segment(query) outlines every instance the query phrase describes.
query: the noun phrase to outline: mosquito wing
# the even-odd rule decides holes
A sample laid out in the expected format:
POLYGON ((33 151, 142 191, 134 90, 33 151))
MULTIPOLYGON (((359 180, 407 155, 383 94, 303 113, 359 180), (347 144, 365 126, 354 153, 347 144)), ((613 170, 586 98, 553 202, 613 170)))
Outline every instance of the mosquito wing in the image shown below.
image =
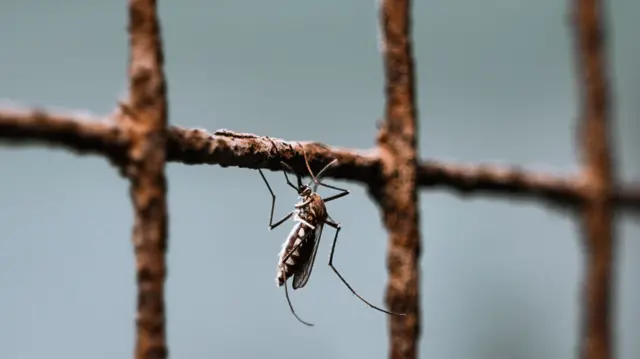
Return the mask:
POLYGON ((314 264, 317 251, 318 250, 323 228, 325 223, 321 223, 315 226, 313 239, 309 236, 308 240, 314 240, 313 247, 310 255, 308 259, 294 275, 293 281, 292 285, 293 289, 298 289, 304 287, 307 283, 310 277, 314 264))

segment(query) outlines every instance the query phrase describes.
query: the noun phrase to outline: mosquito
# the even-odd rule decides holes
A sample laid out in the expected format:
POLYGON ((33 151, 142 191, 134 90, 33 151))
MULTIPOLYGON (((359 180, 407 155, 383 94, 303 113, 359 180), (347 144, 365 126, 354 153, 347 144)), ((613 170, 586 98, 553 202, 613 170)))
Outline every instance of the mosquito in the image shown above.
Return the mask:
POLYGON ((276 228, 292 217, 295 224, 284 243, 278 255, 278 261, 275 280, 278 287, 284 285, 286 298, 292 314, 302 323, 308 326, 314 325, 301 319, 296 313, 290 300, 286 283, 289 278, 293 277, 292 286, 294 290, 302 288, 307 284, 312 271, 323 230, 325 224, 335 229, 335 234, 331 248, 328 264, 343 283, 353 294, 370 307, 386 314, 403 316, 404 314, 387 311, 372 304, 356 292, 333 265, 334 252, 341 226, 330 217, 326 208, 325 203, 344 197, 350 194, 348 190, 322 183, 320 179, 324 172, 339 160, 335 159, 314 175, 311 169, 303 145, 302 147, 306 166, 312 180, 309 184, 303 184, 301 176, 294 171, 289 165, 281 161, 282 166, 297 176, 297 186, 290 181, 286 171, 283 171, 287 184, 297 192, 299 200, 294 206, 293 210, 274 223, 273 219, 276 197, 263 172, 259 169, 260 174, 266 185, 272 197, 272 201, 269 222, 269 230, 276 228), (323 198, 317 193, 318 185, 339 191, 339 193, 329 197, 323 198))

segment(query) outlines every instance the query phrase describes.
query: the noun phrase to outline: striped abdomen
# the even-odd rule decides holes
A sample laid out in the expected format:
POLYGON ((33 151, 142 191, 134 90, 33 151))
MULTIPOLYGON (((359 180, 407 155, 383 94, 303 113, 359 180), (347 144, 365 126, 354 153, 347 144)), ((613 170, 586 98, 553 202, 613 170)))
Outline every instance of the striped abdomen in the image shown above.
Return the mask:
POLYGON ((308 260, 313 250, 315 238, 314 230, 301 223, 297 223, 294 227, 283 245, 279 255, 276 277, 277 286, 281 286, 292 276, 303 267, 304 263, 308 260), (287 257, 287 254, 293 250, 294 251, 287 257), (282 261, 286 258, 286 261, 282 261))

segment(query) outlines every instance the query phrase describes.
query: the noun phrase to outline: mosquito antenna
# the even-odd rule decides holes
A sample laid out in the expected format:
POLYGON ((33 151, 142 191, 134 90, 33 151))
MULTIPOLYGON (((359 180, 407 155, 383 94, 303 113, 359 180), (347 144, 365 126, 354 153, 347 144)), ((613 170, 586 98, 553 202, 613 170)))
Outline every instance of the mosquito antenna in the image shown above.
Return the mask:
POLYGON ((316 176, 316 177, 319 181, 321 177, 326 170, 333 165, 338 162, 338 159, 334 159, 334 160, 325 166, 316 176))
MULTIPOLYGON (((312 169, 311 171, 310 165, 307 158, 306 153, 304 146, 301 145, 302 148, 306 166, 308 170, 312 180, 314 183, 313 191, 316 192, 320 183, 318 176, 314 175, 312 169)), ((338 160, 335 160, 327 166, 321 170, 320 174, 329 166, 338 160)))
POLYGON ((310 165, 307 158, 306 153, 304 146, 300 145, 302 147, 305 164, 307 168, 313 182, 317 185, 319 182, 315 175, 314 176, 312 169, 311 171, 310 165))
POLYGON ((307 325, 308 326, 314 326, 314 324, 307 322, 301 319, 296 313, 293 307, 289 296, 287 287, 288 287, 286 282, 284 283, 285 291, 285 295, 291 312, 296 318, 299 321, 303 324, 307 325))
POLYGON ((333 165, 338 162, 338 159, 335 159, 328 164, 322 169, 319 171, 317 175, 314 175, 311 169, 306 154, 306 150, 305 152, 304 146, 301 145, 303 152, 304 157, 306 166, 308 170, 315 185, 314 188, 314 192, 316 192, 318 187, 319 184, 320 186, 320 179, 324 172, 333 165))

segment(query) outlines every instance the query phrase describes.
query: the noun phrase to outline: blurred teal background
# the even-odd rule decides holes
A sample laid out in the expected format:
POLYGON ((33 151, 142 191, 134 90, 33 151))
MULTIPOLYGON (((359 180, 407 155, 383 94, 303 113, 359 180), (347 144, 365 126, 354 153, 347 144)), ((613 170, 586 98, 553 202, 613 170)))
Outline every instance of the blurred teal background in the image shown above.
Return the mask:
MULTIPOLYGON (((382 59, 378 50, 377 5, 374 1, 217 0, 159 1, 169 85, 171 123, 187 127, 224 128, 293 140, 314 140, 337 146, 368 148, 374 145, 376 120, 384 114, 382 59)), ((274 285, 276 255, 289 229, 267 230, 270 197, 255 170, 169 164, 170 247, 167 295, 170 354, 171 358, 385 358, 388 350, 386 318, 355 299, 326 265, 330 242, 325 236, 311 281, 304 291, 291 292, 299 315, 317 325, 306 329, 289 314, 283 291, 274 285)), ((134 264, 131 241, 132 211, 125 180, 100 157, 77 157, 65 151, 31 147, 17 148, 0 145, 0 357, 8 359, 65 358, 126 358, 132 356, 135 301, 134 264)), ((569 173, 578 170, 575 130, 577 102, 567 2, 551 0, 442 0, 416 1, 413 8, 415 52, 418 75, 421 156, 467 163, 515 163, 536 170, 569 173)), ((463 200, 446 192, 421 193, 423 331, 420 358, 554 359, 573 357, 578 343, 579 296, 583 265, 576 220, 535 203, 480 198, 463 200)), ((126 93, 127 42, 125 1, 5 0, 0 3, 0 98, 24 105, 107 113, 126 93)), ((625 180, 639 178, 640 86, 639 2, 634 0, 609 0, 609 32, 616 113, 615 133, 620 170, 625 180)), ((358 291, 375 303, 382 304, 387 280, 385 266, 386 235, 379 220, 379 212, 359 185, 343 183, 354 194, 329 205, 331 215, 343 225, 335 264, 358 291)), ((640 231, 629 215, 617 223, 619 234, 616 327, 618 358, 640 357, 640 318, 640 231)), ((284 214, 296 198, 276 173, 267 173, 279 198, 276 211, 284 214)))

